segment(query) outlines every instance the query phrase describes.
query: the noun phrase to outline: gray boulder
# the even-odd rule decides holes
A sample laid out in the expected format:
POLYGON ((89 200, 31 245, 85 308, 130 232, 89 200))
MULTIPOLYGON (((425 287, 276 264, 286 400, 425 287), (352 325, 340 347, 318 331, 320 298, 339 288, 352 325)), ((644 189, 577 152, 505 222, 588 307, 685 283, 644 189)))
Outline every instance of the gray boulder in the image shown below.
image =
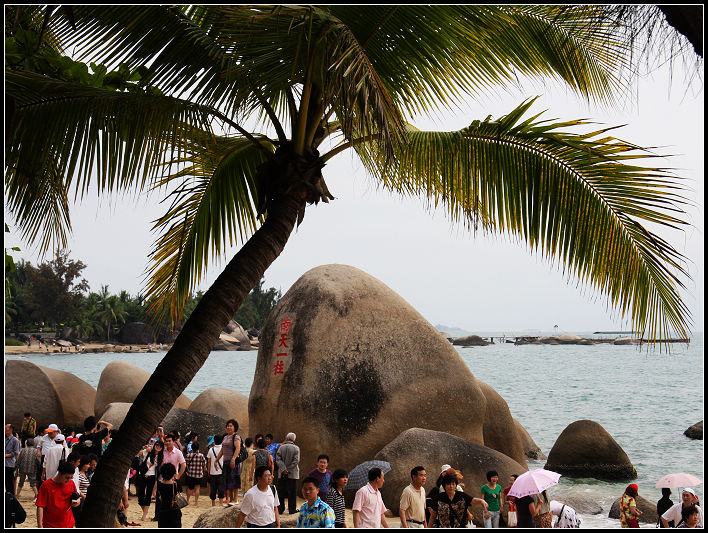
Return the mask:
POLYGON ((594 515, 602 513, 603 509, 601 505, 591 498, 587 496, 577 494, 561 495, 554 493, 553 499, 554 499, 571 507, 577 512, 583 515, 594 515))
MULTIPOLYGON (((102 371, 95 396, 94 412, 98 416, 104 412, 109 404, 115 402, 132 403, 151 375, 148 371, 125 361, 116 360, 109 363, 102 371)), ((182 393, 175 403, 175 406, 186 410, 192 401, 182 393)))
POLYGON ((703 440, 703 421, 700 421, 687 429, 684 433, 684 435, 692 439, 703 440))
POLYGON ((226 420, 235 419, 239 424, 239 433, 243 435, 249 435, 248 412, 248 397, 235 390, 219 387, 207 389, 200 394, 190 403, 189 410, 192 411, 210 414, 226 420))
MULTIPOLYGON (((213 415, 177 408, 172 408, 165 417, 161 423, 166 432, 179 431, 183 437, 189 432, 197 433, 201 450, 206 450, 208 435, 225 434, 226 419, 213 415)), ((123 402, 116 402, 108 405, 105 411, 99 418, 112 424, 117 430, 121 426, 132 404, 123 402)), ((246 434, 239 427, 239 434, 244 435, 246 434)))
POLYGON ((214 351, 246 351, 251 350, 251 341, 246 331, 238 323, 233 320, 231 320, 227 325, 220 335, 219 339, 213 348, 214 351))
POLYGON ((470 335, 462 337, 455 338, 452 344, 459 346, 486 346, 490 344, 481 337, 477 335, 470 335))
MULTIPOLYGON (((378 452, 373 459, 387 461, 393 469, 385 475, 385 483, 381 491, 386 507, 397 516, 399 509, 399 501, 402 490, 410 483, 410 472, 413 467, 420 465, 426 468, 427 475, 426 492, 433 487, 439 475, 443 464, 449 464, 463 473, 466 493, 477 496, 479 487, 486 483, 486 472, 492 469, 499 471, 500 480, 507 480, 511 474, 520 474, 527 470, 525 466, 518 463, 504 454, 492 449, 443 432, 417 428, 411 428, 402 433, 378 452)), ((480 507, 472 512, 477 517, 481 516, 480 507)))
POLYGON ((83 427, 83 422, 86 417, 93 415, 96 389, 71 373, 45 367, 23 360, 8 360, 5 367, 5 420, 19 428, 22 422, 24 413, 30 411, 40 427, 55 423, 61 428, 68 426, 83 427))
POLYGON ((547 457, 533 440, 527 430, 514 418, 514 424, 518 435, 520 439, 523 451, 526 457, 533 460, 546 459, 547 457))
POLYGON ((556 337, 557 342, 561 344, 578 344, 582 339, 580 336, 572 334, 564 334, 556 337))
MULTIPOLYGON (((656 524, 658 518, 656 508, 657 503, 646 499, 639 494, 635 499, 638 508, 642 513, 637 520, 642 523, 656 524)), ((617 498, 612 505, 608 517, 610 518, 619 519, 619 510, 620 498, 617 498)))
POLYGON ((641 340, 630 337, 623 337, 615 340, 613 342, 614 345, 639 345, 641 340))
POLYGON ((421 427, 450 433, 484 446, 485 420, 491 416, 487 411, 487 401, 479 383, 454 348, 409 304, 383 283, 358 269, 342 265, 326 265, 308 271, 285 294, 271 313, 261 333, 257 364, 249 400, 250 433, 272 432, 277 439, 295 431, 301 451, 301 465, 314 465, 318 454, 327 451, 331 464, 347 469, 371 458, 396 436, 411 427, 421 427))
POLYGON ((117 339, 120 343, 131 345, 135 344, 140 345, 145 345, 155 343, 156 339, 155 331, 151 325, 141 322, 131 322, 124 325, 118 334, 117 339))
POLYGON ((545 468, 569 477, 591 477, 600 479, 619 480, 635 479, 637 475, 636 471, 625 452, 606 430, 596 422, 588 420, 581 420, 572 423, 566 427, 556 441, 549 454, 545 468))

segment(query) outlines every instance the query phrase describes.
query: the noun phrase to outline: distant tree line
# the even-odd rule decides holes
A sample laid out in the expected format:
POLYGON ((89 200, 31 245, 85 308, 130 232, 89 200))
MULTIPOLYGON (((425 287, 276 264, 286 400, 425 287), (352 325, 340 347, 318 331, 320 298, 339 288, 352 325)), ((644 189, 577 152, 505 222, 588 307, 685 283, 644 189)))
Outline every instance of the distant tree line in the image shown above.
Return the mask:
MULTIPOLYGON (((25 260, 14 261, 12 269, 6 268, 5 285, 5 334, 13 332, 17 335, 23 332, 59 332, 67 326, 74 330, 73 336, 86 340, 97 339, 111 341, 124 324, 131 322, 147 322, 154 326, 167 325, 154 322, 147 310, 149 306, 142 295, 133 296, 123 289, 117 294, 111 294, 107 285, 102 285, 98 292, 91 292, 88 281, 81 276, 86 266, 81 260, 70 259, 68 250, 59 250, 51 261, 44 262, 36 266, 25 260)), ((283 294, 275 288, 264 289, 262 279, 247 297, 233 318, 246 329, 261 329, 271 311, 283 294)), ((184 321, 188 318, 204 293, 200 291, 189 298, 185 306, 184 321)))

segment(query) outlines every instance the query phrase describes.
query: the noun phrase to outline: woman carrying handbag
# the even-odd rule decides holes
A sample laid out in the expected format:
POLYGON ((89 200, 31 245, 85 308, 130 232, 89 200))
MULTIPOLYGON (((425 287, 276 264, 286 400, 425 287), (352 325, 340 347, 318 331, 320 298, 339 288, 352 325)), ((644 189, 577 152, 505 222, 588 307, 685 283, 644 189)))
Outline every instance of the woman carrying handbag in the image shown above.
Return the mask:
POLYGON ((158 528, 182 528, 181 520, 182 514, 177 501, 177 485, 175 480, 176 470, 174 466, 170 463, 165 463, 160 468, 160 475, 164 481, 158 481, 159 504, 157 510, 158 528))

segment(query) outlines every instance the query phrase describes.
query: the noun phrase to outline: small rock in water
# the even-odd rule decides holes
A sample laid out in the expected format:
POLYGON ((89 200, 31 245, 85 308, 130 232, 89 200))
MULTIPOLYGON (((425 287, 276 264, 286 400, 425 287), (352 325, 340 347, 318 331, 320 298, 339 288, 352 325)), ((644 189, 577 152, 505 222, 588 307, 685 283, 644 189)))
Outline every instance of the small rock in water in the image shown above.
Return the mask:
POLYGON ((703 421, 700 421, 687 429, 684 433, 684 435, 692 439, 703 440, 703 421))

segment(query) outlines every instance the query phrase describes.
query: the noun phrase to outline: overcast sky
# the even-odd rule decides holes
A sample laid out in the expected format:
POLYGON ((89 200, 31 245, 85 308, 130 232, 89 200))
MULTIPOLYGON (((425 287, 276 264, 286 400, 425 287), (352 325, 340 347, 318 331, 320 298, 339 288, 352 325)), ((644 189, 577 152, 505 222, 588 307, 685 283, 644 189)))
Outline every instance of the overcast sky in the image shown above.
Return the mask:
MULTIPOLYGON (((500 236, 475 236, 449 222, 443 210, 428 212, 423 200, 405 200, 381 191, 350 152, 332 159, 323 172, 336 201, 309 207, 302 225, 292 236, 285 250, 265 274, 266 284, 286 291, 305 271, 322 264, 337 263, 358 267, 384 282, 414 306, 429 322, 476 332, 534 330, 550 331, 556 324, 562 332, 628 329, 631 325, 616 314, 596 291, 564 277, 560 268, 529 252, 528 247, 500 236)), ((687 194, 695 204, 687 209, 693 228, 665 235, 691 262, 688 266, 693 278, 684 297, 694 317, 694 331, 703 331, 703 155, 704 133, 703 91, 700 82, 687 86, 682 69, 674 67, 672 84, 668 67, 638 81, 622 103, 614 108, 590 106, 560 87, 525 86, 524 91, 500 92, 477 101, 470 99, 463 108, 432 118, 414 122, 420 129, 457 130, 491 114, 496 118, 509 112, 527 97, 541 95, 531 111, 548 110, 545 118, 588 118, 605 125, 628 124, 613 134, 641 146, 659 147, 656 152, 676 155, 655 164, 676 169, 676 174, 686 178, 687 194)), ((106 201, 87 198, 73 210, 73 235, 70 243, 71 257, 86 263, 85 277, 95 292, 105 283, 114 294, 123 289, 135 295, 141 291, 148 253, 155 235, 150 235, 151 222, 165 211, 157 196, 130 196, 106 201)), ((5 246, 18 245, 23 251, 15 254, 36 264, 40 259, 12 233, 5 246)), ((214 263, 200 288, 206 289, 222 269, 224 263, 214 263)), ((235 248, 226 255, 230 260, 235 248)))

